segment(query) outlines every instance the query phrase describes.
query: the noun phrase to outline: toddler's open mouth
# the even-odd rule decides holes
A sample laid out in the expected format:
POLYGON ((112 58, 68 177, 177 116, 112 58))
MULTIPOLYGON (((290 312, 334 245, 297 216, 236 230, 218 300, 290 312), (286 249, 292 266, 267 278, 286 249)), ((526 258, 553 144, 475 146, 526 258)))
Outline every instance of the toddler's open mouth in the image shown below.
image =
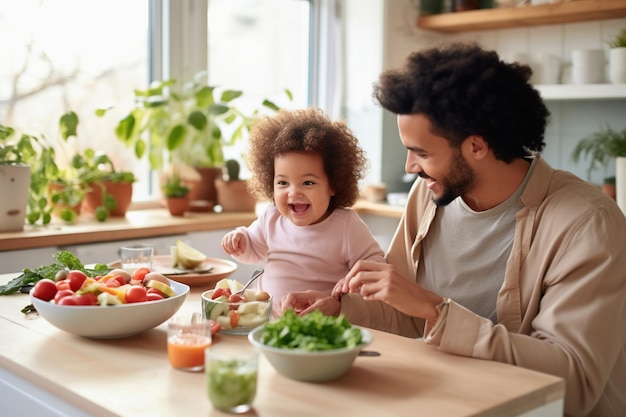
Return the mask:
POLYGON ((301 212, 306 211, 307 208, 308 210, 309 204, 289 204, 289 208, 290 207, 292 211, 297 212, 301 212))

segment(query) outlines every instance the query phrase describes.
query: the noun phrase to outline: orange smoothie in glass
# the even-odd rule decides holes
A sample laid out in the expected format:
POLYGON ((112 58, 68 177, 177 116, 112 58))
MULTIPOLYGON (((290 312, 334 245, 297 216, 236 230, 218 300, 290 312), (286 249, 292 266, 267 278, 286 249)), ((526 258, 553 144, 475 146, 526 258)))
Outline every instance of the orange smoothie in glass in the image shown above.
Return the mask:
POLYGON ((183 332, 181 333, 172 335, 168 337, 167 344, 168 357, 171 365, 175 368, 193 371, 199 371, 204 369, 204 350, 211 345, 211 338, 200 334, 188 333, 183 332))

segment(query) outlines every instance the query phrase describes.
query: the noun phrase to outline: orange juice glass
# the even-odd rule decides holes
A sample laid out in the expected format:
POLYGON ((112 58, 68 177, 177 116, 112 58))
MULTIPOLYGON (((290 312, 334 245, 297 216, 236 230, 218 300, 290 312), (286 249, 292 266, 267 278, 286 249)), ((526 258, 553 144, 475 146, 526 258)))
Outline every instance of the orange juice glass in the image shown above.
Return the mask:
POLYGON ((203 371, 205 359, 204 356, 205 349, 210 346, 212 341, 211 326, 211 320, 203 319, 200 313, 195 313, 191 315, 178 315, 168 321, 168 334, 167 343, 168 359, 173 368, 189 371, 203 371))

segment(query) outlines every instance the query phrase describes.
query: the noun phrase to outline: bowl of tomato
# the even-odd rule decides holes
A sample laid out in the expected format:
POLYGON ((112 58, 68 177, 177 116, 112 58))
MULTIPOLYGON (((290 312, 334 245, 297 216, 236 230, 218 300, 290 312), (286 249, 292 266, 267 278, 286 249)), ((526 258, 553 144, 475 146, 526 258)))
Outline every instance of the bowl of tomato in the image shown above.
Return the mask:
POLYGON ((56 281, 44 280, 38 281, 30 292, 31 301, 38 314, 54 326, 69 333, 89 338, 102 339, 122 338, 140 334, 164 323, 178 311, 188 297, 190 289, 187 285, 170 280, 158 274, 144 273, 140 280, 124 275, 123 271, 112 271, 104 277, 95 278, 85 277, 77 271, 70 271, 67 277, 56 281))

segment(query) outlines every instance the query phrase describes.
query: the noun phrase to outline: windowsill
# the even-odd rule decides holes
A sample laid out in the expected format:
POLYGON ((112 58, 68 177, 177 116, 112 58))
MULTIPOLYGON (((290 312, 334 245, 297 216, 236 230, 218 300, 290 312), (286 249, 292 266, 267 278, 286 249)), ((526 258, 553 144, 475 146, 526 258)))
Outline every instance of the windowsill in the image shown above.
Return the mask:
MULTIPOLYGON (((112 241, 181 234, 200 231, 225 230, 248 225, 258 217, 254 212, 203 213, 199 212, 191 212, 181 217, 174 217, 156 201, 135 202, 125 217, 110 218, 103 222, 98 222, 94 219, 79 217, 75 223, 68 224, 56 219, 46 226, 26 225, 23 231, 4 233, 0 233, 1 251, 5 251, 112 241)), ((390 205, 384 202, 372 202, 360 200, 352 207, 360 214, 375 215, 400 219, 404 207, 390 205)))
POLYGON ((16 232, 0 233, 3 251, 81 244, 181 234, 192 232, 228 229, 250 224, 256 217, 255 212, 209 213, 198 213, 192 212, 180 217, 171 216, 166 209, 160 207, 131 210, 123 217, 110 218, 103 222, 98 222, 94 219, 80 217, 74 224, 67 224, 57 219, 53 220, 50 225, 42 226, 26 225, 23 231, 16 232))

